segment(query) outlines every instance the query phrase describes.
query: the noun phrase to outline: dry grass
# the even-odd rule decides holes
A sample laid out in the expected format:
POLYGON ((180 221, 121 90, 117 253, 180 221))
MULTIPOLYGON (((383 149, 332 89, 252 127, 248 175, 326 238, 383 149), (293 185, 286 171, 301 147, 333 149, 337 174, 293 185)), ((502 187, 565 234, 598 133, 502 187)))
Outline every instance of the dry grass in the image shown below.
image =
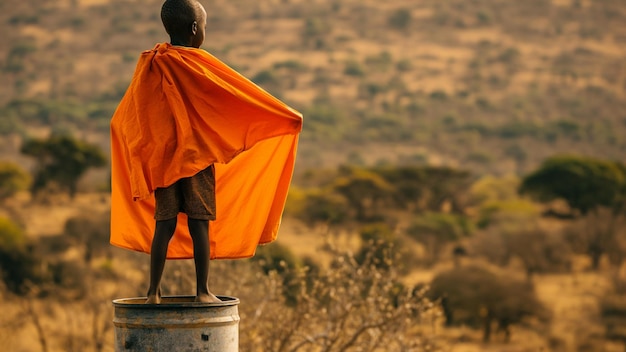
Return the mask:
POLYGON ((9 200, 0 211, 0 215, 12 217, 18 216, 15 220, 22 224, 27 235, 32 238, 43 236, 57 235, 62 233, 65 222, 70 218, 81 214, 87 211, 94 213, 101 213, 109 210, 110 206, 110 200, 108 195, 97 193, 79 195, 73 200, 65 195, 52 196, 43 202, 33 201, 28 193, 24 192, 9 200))
MULTIPOLYGON (((440 90, 451 96, 468 89, 467 78, 478 71, 471 64, 484 58, 486 50, 516 49, 519 54, 513 73, 507 73, 503 63, 488 63, 480 68, 483 78, 493 75, 510 79, 506 86, 490 87, 481 81, 476 91, 469 91, 471 102, 477 96, 485 96, 495 102, 526 94, 534 88, 584 89, 590 86, 601 87, 623 101, 626 96, 626 32, 611 20, 599 18, 603 4, 589 0, 580 1, 580 10, 574 0, 553 0, 549 11, 538 14, 523 1, 507 3, 502 10, 505 17, 485 25, 475 25, 477 7, 463 7, 462 1, 339 1, 340 8, 332 13, 330 1, 305 2, 301 0, 260 2, 219 0, 203 3, 210 7, 207 39, 204 47, 249 77, 263 70, 272 70, 275 63, 291 60, 302 64, 304 71, 288 75, 294 82, 279 93, 285 100, 300 107, 308 106, 322 90, 338 101, 357 106, 359 80, 343 73, 345 61, 354 60, 366 66, 365 59, 388 51, 393 62, 410 61, 411 68, 399 74, 408 91, 421 97, 440 90), (322 48, 303 45, 302 30, 308 17, 328 19, 331 27, 322 48), (386 30, 386 14, 403 7, 410 9, 413 21, 409 31, 386 30), (585 61, 572 63, 572 72, 561 72, 554 67, 555 60, 577 51, 573 58, 585 61), (316 86, 317 71, 323 71, 330 82, 327 86, 316 86), (463 23, 445 22, 445 14, 458 17, 463 23), (600 34, 586 34, 587 26, 599 28, 600 34)), ((14 98, 78 98, 88 101, 129 82, 139 52, 167 39, 158 19, 159 1, 66 0, 50 1, 26 0, 0 6, 0 27, 6 35, 0 38, 0 68, 16 42, 31 39, 38 51, 24 58, 24 71, 19 73, 0 71, 0 105, 14 98), (37 14, 37 23, 10 24, 12 16, 37 14), (26 82, 24 92, 17 89, 19 80, 26 82)), ((577 262, 576 275, 538 275, 535 280, 539 297, 555 314, 549 331, 535 331, 526 327, 514 327, 511 343, 480 344, 480 333, 462 328, 445 330, 440 326, 435 327, 438 336, 449 342, 449 351, 459 352, 486 351, 551 351, 549 339, 559 340, 565 351, 575 351, 582 338, 603 333, 598 316, 597 298, 610 287, 606 273, 584 272, 584 263, 577 262)), ((504 141, 488 142, 476 136, 464 137, 466 142, 443 134, 424 141, 396 143, 340 143, 329 148, 303 139, 297 167, 297 175, 312 167, 330 167, 346 162, 346 155, 357 154, 369 165, 423 154, 429 164, 468 167, 464 153, 474 148, 495 151, 503 148, 504 141)), ((102 211, 109 207, 108 197, 90 193, 71 201, 66 198, 51 199, 48 204, 33 203, 25 194, 4 205, 4 215, 17 216, 31 238, 61 234, 65 220, 84 211, 102 211)), ((329 237, 338 247, 356 249, 361 244, 355 234, 343 233, 327 237, 324 229, 309 229, 292 219, 285 219, 278 240, 299 256, 308 256, 327 264, 331 258, 320 256, 319 251, 329 237)), ((12 301, 3 300, 0 304, 0 346, 11 351, 38 351, 33 325, 27 322, 13 329, 7 327, 23 308, 12 301)), ((576 151, 623 159, 623 140, 605 150, 576 142, 551 144, 543 149, 531 149, 532 141, 520 139, 519 143, 529 150, 529 166, 551 153, 576 151)), ((451 260, 443 260, 433 268, 414 270, 404 278, 408 284, 428 282, 437 272, 452 267, 451 260)), ((29 166, 29 161, 19 155, 17 136, 0 143, 2 157, 29 166)), ((75 318, 59 311, 62 325, 77 330, 86 318, 80 307, 74 307, 78 313, 75 318)), ((393 68, 386 71, 368 67, 364 81, 387 82, 393 68)), ((516 164, 509 159, 496 159, 491 171, 504 174, 514 172, 516 164)), ((123 295, 140 295, 135 285, 106 293, 104 301, 123 295)), ((128 282, 138 283, 144 280, 146 267, 126 271, 128 282)), ((50 126, 29 127, 28 135, 41 137, 50 133, 50 126)), ((86 135, 96 140, 106 149, 107 135, 86 135)), ((52 332, 59 323, 50 316, 44 323, 52 332)), ((506 119, 519 112, 512 108, 494 118, 506 119)), ((621 346, 606 342, 604 351, 621 351, 621 346)), ((122 252, 116 252, 116 265, 127 266, 122 252)), ((618 107, 610 107, 616 120, 621 117, 618 107)), ((420 119, 438 121, 439 116, 419 116, 420 119)), ((591 98, 575 96, 577 103, 591 98)), ((558 117, 531 115, 533 119, 558 117)), ((34 302, 42 310, 45 302, 34 302)), ((64 350, 54 345, 51 351, 64 350)), ((624 5, 616 6, 624 13, 624 5)))
MULTIPOLYGON (((537 275, 534 280, 539 299, 552 311, 553 319, 547 332, 523 326, 513 326, 511 342, 505 344, 502 337, 496 336, 491 344, 482 344, 480 332, 464 328, 444 329, 440 322, 433 326, 433 335, 447 346, 446 350, 452 352, 495 351, 510 352, 551 351, 547 338, 559 340, 566 348, 562 351, 575 351, 576 346, 591 335, 602 335, 603 330, 598 319, 598 298, 612 286, 606 275, 577 269, 575 274, 537 275)), ((47 206, 28 204, 26 196, 19 197, 16 201, 24 212, 35 215, 30 219, 43 218, 27 226, 32 236, 42 236, 59 233, 66 219, 94 205, 99 211, 109 206, 101 194, 80 194, 73 203, 63 199, 47 206)), ((287 218, 282 225, 278 241, 292 250, 298 256, 308 256, 322 263, 328 263, 331 258, 318 255, 329 238, 322 229, 310 230, 296 220, 287 218)), ((30 337, 37 335, 32 323, 27 319, 16 325, 14 318, 23 314, 25 307, 15 299, 2 301, 3 319, 0 323, 0 339, 7 346, 13 346, 13 351, 35 351, 39 348, 36 340, 30 337)), ((135 267, 136 260, 127 261, 127 251, 115 250, 115 264, 117 272, 124 273, 124 282, 98 284, 100 303, 121 297, 140 296, 147 266, 135 267)), ((67 332, 68 328, 80 331, 79 327, 89 322, 91 312, 79 306, 71 309, 72 315, 66 303, 62 306, 45 300, 34 300, 34 308, 40 311, 41 323, 47 331, 67 332)), ((434 268, 412 270, 404 279, 407 284, 428 283, 436 273, 452 267, 452 261, 440 261, 434 268)), ((359 248, 358 236, 344 233, 330 237, 337 248, 359 248)), ((169 270, 190 270, 189 265, 178 266, 171 263, 169 270)), ((617 345, 607 342, 605 351, 614 351, 617 345)), ((523 272, 518 269, 509 269, 513 275, 523 276, 523 272)), ((55 345, 49 351, 63 351, 63 347, 55 345)), ((578 268, 584 268, 586 261, 580 258, 578 268)), ((146 264, 149 257, 138 255, 146 264)), ((227 293, 236 296, 237 292, 227 293)), ((113 335, 106 335, 112 340, 113 335)), ((214 271, 212 275, 220 275, 214 271)))
MULTIPOLYGON (((329 19, 332 26, 328 41, 334 44, 327 50, 305 49, 301 47, 303 22, 302 18, 279 18, 247 17, 254 8, 241 3, 231 4, 211 4, 209 17, 220 16, 209 22, 207 41, 204 45, 223 59, 243 69, 244 73, 251 74, 270 67, 273 63, 290 59, 298 60, 311 68, 336 66, 346 57, 364 58, 386 51, 392 54, 394 60, 408 59, 414 63, 414 69, 403 76, 411 88, 427 91, 442 89, 451 93, 462 88, 459 83, 473 57, 473 48, 482 41, 519 49, 524 63, 520 77, 515 77, 510 89, 515 90, 522 83, 532 81, 541 83, 554 78, 553 73, 543 76, 537 72, 545 70, 545 63, 563 52, 583 47, 593 51, 608 59, 624 58, 626 47, 608 37, 604 40, 582 38, 577 35, 577 22, 572 21, 569 29, 573 35, 554 35, 545 40, 535 37, 522 39, 499 24, 495 26, 446 29, 446 37, 433 36, 429 30, 421 31, 421 21, 431 21, 436 14, 434 8, 428 5, 417 6, 411 2, 390 4, 378 2, 369 2, 362 5, 378 15, 371 21, 384 22, 382 15, 404 6, 412 9, 413 20, 419 29, 403 32, 385 30, 371 33, 349 20, 351 5, 346 5, 335 14, 337 20, 329 19), (429 78, 434 68, 441 73, 429 78), (337 38, 348 38, 346 42, 336 43, 337 38), (229 18, 235 11, 240 14, 234 18, 229 18)), ((103 31, 116 31, 116 26, 109 27, 103 19, 94 18, 96 11, 110 3, 105 0, 81 0, 75 14, 86 19, 84 29, 64 28, 48 19, 39 23, 19 26, 16 38, 34 38, 40 49, 56 42, 51 52, 72 50, 71 57, 64 56, 73 68, 71 78, 66 79, 80 91, 93 92, 104 92, 119 79, 124 79, 120 73, 129 73, 134 66, 134 61, 124 64, 125 69, 112 71, 110 63, 118 61, 122 50, 137 53, 153 46, 143 38, 129 47, 121 34, 108 36, 108 44, 100 46, 94 43, 94 36, 103 31), (88 87, 82 82, 96 72, 99 79, 88 87), (112 51, 104 48, 117 44, 118 49, 112 51)), ((129 3, 123 4, 128 10, 153 19, 139 22, 126 36, 138 37, 147 31, 155 31, 155 36, 145 36, 157 41, 165 41, 167 38, 158 21, 158 0, 139 6, 129 3)), ((599 74, 577 81, 582 86, 591 84, 603 86, 623 96, 624 85, 610 83, 599 74)), ((527 25, 536 30, 547 30, 554 22, 547 16, 535 19, 527 25)), ((30 85, 30 95, 49 94, 44 83, 30 85)), ((306 80, 298 78, 298 84, 289 92, 297 102, 301 100, 296 92, 306 88, 306 80)), ((50 79, 51 71, 40 69, 37 76, 39 81, 44 82, 50 79)), ((569 0, 553 1, 557 7, 571 7, 569 0)), ((339 85, 351 85, 343 77, 335 76, 339 85)), ((271 17, 275 9, 255 9, 271 17)), ((60 9, 68 8, 70 1, 55 3, 60 9)), ((57 11, 50 3, 47 7, 57 11)))

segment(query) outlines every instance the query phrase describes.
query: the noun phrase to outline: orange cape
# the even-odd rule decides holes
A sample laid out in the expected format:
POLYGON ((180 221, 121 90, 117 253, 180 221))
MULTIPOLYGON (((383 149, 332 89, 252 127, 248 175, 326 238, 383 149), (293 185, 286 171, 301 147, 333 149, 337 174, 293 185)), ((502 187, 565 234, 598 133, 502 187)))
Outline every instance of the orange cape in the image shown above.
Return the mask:
MULTIPOLYGON (((276 238, 294 166, 298 135, 302 127, 302 116, 205 51, 163 43, 141 54, 132 81, 111 120, 111 244, 124 248, 150 253, 155 223, 153 190, 170 185, 180 178, 191 176, 215 163, 217 219, 210 224, 211 259, 253 257, 258 244, 269 243, 276 238)), ((169 245, 168 258, 193 258, 192 242, 188 232, 186 214, 179 213, 177 232, 169 245)))

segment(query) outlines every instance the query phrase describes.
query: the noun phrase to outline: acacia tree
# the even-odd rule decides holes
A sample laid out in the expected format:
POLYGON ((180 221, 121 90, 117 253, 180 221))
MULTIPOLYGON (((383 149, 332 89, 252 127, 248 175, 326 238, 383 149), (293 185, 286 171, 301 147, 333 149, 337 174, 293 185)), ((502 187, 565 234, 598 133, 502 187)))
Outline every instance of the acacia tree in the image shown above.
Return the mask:
POLYGON ((338 177, 333 186, 333 190, 345 197, 351 208, 355 210, 356 214, 356 220, 361 221, 376 221, 380 220, 383 207, 388 203, 396 189, 382 177, 374 172, 369 170, 354 168, 346 170, 347 175, 338 177))
POLYGON ((405 167, 385 167, 373 168, 373 172, 379 175, 388 183, 394 186, 393 200, 396 206, 410 210, 439 212, 448 204, 451 212, 462 213, 466 201, 465 198, 472 180, 471 175, 468 171, 445 167, 423 166, 407 166, 405 167))
POLYGON ((377 167, 369 168, 344 166, 339 169, 337 174, 328 176, 322 181, 323 187, 304 192, 290 192, 289 211, 309 225, 323 224, 329 226, 339 226, 357 222, 365 222, 374 223, 387 220, 396 212, 422 212, 429 211, 438 212, 445 208, 454 213, 462 213, 465 203, 465 195, 471 181, 471 176, 467 171, 436 167, 377 167))
POLYGON ((310 227, 314 227, 317 225, 321 225, 325 226, 328 232, 332 226, 338 226, 347 222, 349 218, 354 216, 350 211, 347 200, 339 194, 335 194, 326 190, 318 190, 306 193, 295 211, 293 211, 295 217, 301 220, 310 227))
POLYGON ((556 214, 562 218, 576 219, 605 217, 602 229, 592 227, 588 228, 583 236, 576 237, 586 239, 576 247, 592 258, 592 268, 597 269, 602 256, 613 248, 619 247, 617 232, 620 223, 626 209, 626 166, 618 162, 578 156, 557 156, 546 160, 538 169, 524 178, 519 189, 520 193, 529 195, 535 199, 545 203, 551 202, 555 200, 563 200, 569 205, 569 212, 564 214, 551 210, 549 214, 556 214))
POLYGON ((433 264, 438 258, 442 250, 447 244, 460 239, 470 234, 472 230, 470 222, 463 217, 452 214, 436 213, 427 213, 414 219, 406 230, 407 234, 425 247, 427 255, 426 260, 428 264, 433 264))
POLYGON ((443 272, 436 276, 431 283, 429 294, 431 298, 440 300, 448 326, 463 324, 476 328, 481 328, 483 332, 483 341, 489 342, 492 334, 492 325, 497 324, 498 330, 504 332, 506 341, 510 339, 510 326, 521 323, 526 317, 537 317, 543 320, 548 318, 547 312, 537 299, 532 286, 528 283, 505 275, 494 273, 477 266, 466 266, 457 268, 443 272))
POLYGON ((70 136, 53 136, 47 139, 33 139, 25 142, 21 149, 22 153, 37 159, 37 168, 34 177, 34 181, 31 189, 33 194, 36 194, 50 185, 55 184, 61 189, 67 191, 72 198, 76 194, 78 181, 89 168, 96 167, 101 167, 106 165, 106 158, 102 151, 95 145, 85 142, 77 140, 70 136))

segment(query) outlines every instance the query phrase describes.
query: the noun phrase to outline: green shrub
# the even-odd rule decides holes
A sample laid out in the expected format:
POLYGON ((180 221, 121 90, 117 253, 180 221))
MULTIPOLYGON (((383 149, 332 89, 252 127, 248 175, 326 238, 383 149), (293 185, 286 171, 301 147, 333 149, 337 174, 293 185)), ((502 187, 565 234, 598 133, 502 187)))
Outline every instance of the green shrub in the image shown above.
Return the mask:
POLYGON ((27 190, 31 181, 30 175, 17 164, 10 162, 4 162, 0 161, 0 201, 10 197, 20 191, 27 190))
POLYGON ((18 294, 22 294, 28 291, 28 283, 37 283, 41 281, 42 277, 39 271, 39 266, 38 261, 33 249, 26 237, 23 231, 19 226, 8 219, 4 218, 0 218, 0 277, 9 291, 18 294))
POLYGON ((132 32, 133 28, 134 28, 135 22, 120 13, 118 15, 111 17, 110 22, 110 28, 117 34, 126 34, 132 32))
POLYGON ((555 140, 561 137, 576 141, 580 141, 584 136, 585 131, 578 122, 570 120, 565 119, 561 119, 556 121, 549 123, 544 134, 547 140, 555 140))
POLYGON ((517 121, 511 121, 513 122, 508 122, 496 128, 494 132, 496 136, 507 139, 510 138, 517 138, 527 136, 534 137, 538 137, 542 132, 542 127, 533 122, 517 121))
POLYGON ((121 54, 122 60, 124 62, 134 62, 137 60, 137 56, 136 53, 130 52, 125 52, 121 54))
POLYGON ((19 14, 13 16, 9 18, 8 23, 12 25, 27 24, 35 24, 39 23, 39 19, 38 15, 34 14, 19 14))
POLYGON ((392 66, 393 62, 393 58, 391 54, 387 51, 383 51, 376 55, 366 57, 365 62, 368 66, 379 71, 386 71, 392 66))
POLYGON ((277 242, 268 245, 260 246, 252 260, 259 263, 264 272, 267 274, 271 271, 275 271, 279 273, 283 273, 289 269, 293 269, 301 266, 301 263, 298 257, 286 246, 277 242))
POLYGON ((494 161, 494 156, 491 154, 487 152, 481 151, 477 151, 473 152, 470 152, 466 157, 469 162, 472 162, 480 164, 488 164, 494 161))
POLYGON ((32 41, 18 41, 9 51, 8 56, 11 57, 15 56, 16 57, 22 58, 36 51, 37 51, 37 47, 35 43, 32 41))
POLYGON ((485 11, 480 11, 476 14, 476 18, 479 24, 483 25, 487 25, 491 24, 493 20, 492 19, 491 15, 485 11))
POLYGON ((507 146, 504 150, 504 154, 507 156, 512 158, 518 162, 522 162, 527 160, 528 156, 528 153, 525 148, 521 146, 518 144, 514 144, 507 146))
POLYGON ((304 196, 300 203, 299 210, 294 215, 303 221, 309 226, 313 226, 317 224, 324 224, 329 226, 342 224, 347 221, 350 215, 349 212, 348 203, 344 197, 330 192, 310 192, 304 196))
POLYGON ((276 76, 273 71, 267 70, 262 70, 254 76, 253 75, 252 81, 259 85, 266 85, 277 84, 278 80, 276 76))
POLYGON ((448 96, 446 92, 441 90, 438 90, 431 92, 430 95, 429 95, 431 99, 436 100, 443 101, 447 100, 448 96))
POLYGON ((22 40, 14 44, 7 54, 3 69, 6 72, 17 73, 23 71, 25 67, 25 58, 37 50, 36 44, 31 40, 22 40))
POLYGON ((302 37, 305 45, 317 49, 322 49, 326 47, 326 41, 327 37, 332 30, 330 23, 326 19, 319 17, 306 18, 302 32, 302 37))
POLYGON ((311 123, 316 124, 322 124, 332 126, 338 125, 343 122, 344 118, 344 112, 337 106, 330 102, 326 103, 315 104, 304 110, 304 114, 311 123))
POLYGON ((296 60, 285 60, 287 61, 282 61, 274 63, 273 66, 274 69, 288 69, 286 70, 301 72, 306 70, 307 66, 301 62, 296 60))
POLYGON ((86 23, 86 22, 85 18, 77 16, 76 17, 72 17, 72 18, 68 20, 68 25, 74 28, 75 29, 80 29, 84 27, 86 23))
MULTIPOLYGON (((258 263, 266 275, 271 275, 275 273, 279 274, 282 278, 283 288, 283 295, 285 298, 285 303, 289 306, 297 306, 299 297, 298 294, 302 288, 306 283, 301 282, 295 274, 303 265, 300 259, 287 247, 278 243, 273 243, 258 248, 256 253, 252 260, 258 263)), ((309 260, 308 265, 314 263, 309 260)))
POLYGON ((475 102, 478 107, 484 110, 487 110, 492 108, 492 104, 487 98, 483 97, 478 97, 475 102))
POLYGON ((520 56, 520 54, 519 50, 513 47, 506 49, 500 53, 498 57, 498 61, 510 64, 517 62, 520 56))
POLYGON ((388 17, 387 22, 390 27, 394 29, 401 30, 406 30, 410 26, 412 19, 411 13, 409 9, 405 8, 401 8, 396 10, 388 17))
POLYGON ((358 88, 360 97, 370 100, 383 93, 387 91, 386 85, 376 82, 367 82, 365 83, 361 83, 358 88))
POLYGON ((360 64, 359 62, 352 60, 345 62, 344 74, 351 76, 359 77, 363 77, 365 74, 365 72, 363 68, 360 64))
POLYGON ((405 59, 403 60, 401 60, 396 63, 396 69, 401 72, 406 72, 411 71, 414 67, 413 63, 411 60, 405 59))

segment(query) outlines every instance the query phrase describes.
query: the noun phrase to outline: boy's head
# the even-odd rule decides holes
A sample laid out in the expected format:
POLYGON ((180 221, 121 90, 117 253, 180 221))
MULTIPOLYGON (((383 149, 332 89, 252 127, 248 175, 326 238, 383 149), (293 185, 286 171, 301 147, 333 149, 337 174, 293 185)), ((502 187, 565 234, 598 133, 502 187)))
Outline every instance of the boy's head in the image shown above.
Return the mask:
POLYGON ((170 36, 172 44, 176 45, 189 46, 197 48, 203 43, 205 35, 206 19, 206 13, 202 5, 196 0, 166 0, 162 6, 161 13, 161 18, 166 31, 170 36))

